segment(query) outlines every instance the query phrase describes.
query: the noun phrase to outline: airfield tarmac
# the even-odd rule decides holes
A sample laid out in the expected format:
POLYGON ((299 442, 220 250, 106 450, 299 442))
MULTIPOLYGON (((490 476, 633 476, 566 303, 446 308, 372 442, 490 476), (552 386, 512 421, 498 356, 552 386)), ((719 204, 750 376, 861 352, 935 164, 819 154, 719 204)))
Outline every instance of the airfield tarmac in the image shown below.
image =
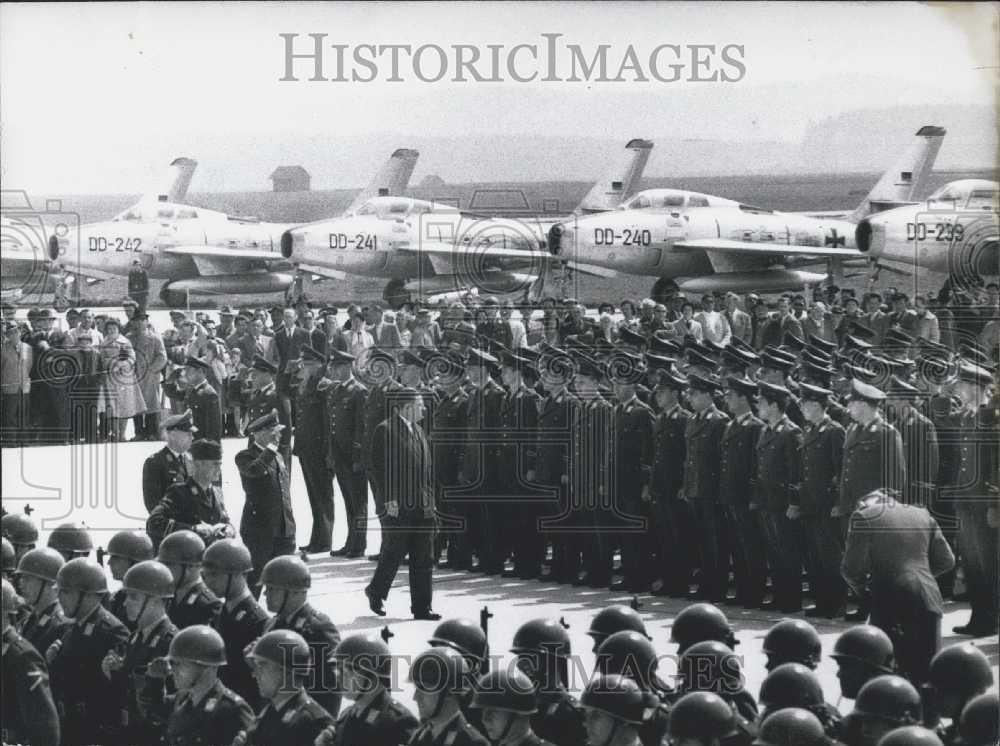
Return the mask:
MULTIPOLYGON (((141 494, 141 471, 143 460, 162 446, 155 442, 33 447, 2 450, 2 502, 8 511, 19 511, 29 504, 44 539, 54 526, 66 521, 82 521, 92 531, 96 545, 105 546, 113 532, 125 529, 142 530, 146 519, 141 494)), ((490 611, 489 634, 492 653, 510 662, 507 650, 519 624, 540 617, 563 618, 568 625, 575 657, 572 689, 581 691, 595 662, 585 633, 594 614, 606 605, 632 602, 631 594, 438 570, 434 574, 434 609, 446 617, 466 617, 477 621, 484 606, 490 611)), ((389 642, 394 653, 401 657, 396 673, 401 700, 413 708, 412 686, 405 682, 409 659, 424 649, 436 623, 410 619, 406 565, 402 567, 386 603, 387 616, 381 619, 370 612, 363 591, 376 566, 372 562, 315 555, 309 559, 313 575, 310 602, 330 616, 343 635, 361 631, 377 633, 386 625, 394 636, 389 642)), ((765 657, 760 647, 765 632, 780 616, 728 606, 723 608, 736 629, 747 689, 756 696, 765 674, 765 657)), ((669 627, 686 602, 643 594, 638 597, 641 612, 661 658, 660 675, 668 682, 676 671, 669 627)), ((223 441, 223 495, 230 517, 238 525, 244 500, 234 456, 246 443, 241 438, 223 441)), ((838 703, 839 693, 835 663, 827 656, 839 634, 850 625, 841 621, 813 621, 821 636, 825 655, 817 671, 828 701, 838 703)), ((291 491, 297 524, 297 546, 308 542, 311 518, 301 470, 296 463, 292 469, 291 491)), ((945 646, 969 639, 950 635, 952 627, 967 621, 968 604, 949 603, 942 624, 945 646)), ((339 492, 335 495, 336 515, 333 546, 342 546, 346 536, 343 505, 339 492)), ((369 503, 368 553, 378 552, 380 540, 373 504, 369 503)), ((982 639, 976 642, 990 657, 997 681, 998 640, 982 639)), ((850 711, 851 702, 840 702, 842 712, 850 711)))

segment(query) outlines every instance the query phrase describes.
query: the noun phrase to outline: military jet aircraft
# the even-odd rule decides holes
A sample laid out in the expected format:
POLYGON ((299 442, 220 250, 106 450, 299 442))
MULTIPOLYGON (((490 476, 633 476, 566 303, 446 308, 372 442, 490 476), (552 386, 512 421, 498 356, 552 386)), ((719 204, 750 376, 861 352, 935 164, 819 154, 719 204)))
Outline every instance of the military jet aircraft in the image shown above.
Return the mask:
MULTIPOLYGON (((145 269, 149 278, 166 280, 159 294, 167 306, 183 306, 189 294, 254 294, 284 292, 293 281, 295 268, 279 252, 281 235, 295 224, 263 222, 255 218, 233 216, 187 204, 183 201, 197 162, 186 157, 173 160, 166 188, 151 193, 111 220, 83 225, 63 235, 52 232, 47 239, 48 257, 57 267, 92 281, 126 276, 136 260, 145 269)), ((387 198, 403 194, 419 155, 416 150, 398 149, 394 153, 348 209, 376 197, 387 198)), ((298 267, 319 276, 342 279, 344 274, 319 267, 298 267)))
POLYGON ((996 277, 1000 271, 1000 219, 998 213, 1000 186, 999 182, 980 179, 963 179, 946 184, 920 203, 894 209, 864 218, 858 223, 855 233, 855 242, 860 252, 879 265, 906 267, 909 273, 927 270, 947 274, 953 282, 977 284, 984 276, 996 277))
POLYGON ((687 292, 739 291, 752 290, 768 292, 800 288, 823 281, 827 275, 800 268, 829 260, 862 260, 855 241, 855 224, 873 212, 909 203, 915 191, 922 186, 940 148, 946 130, 928 125, 918 131, 911 145, 852 213, 780 213, 707 194, 675 189, 653 189, 641 191, 615 211, 596 215, 584 215, 553 225, 548 234, 548 250, 558 259, 578 266, 601 267, 609 272, 658 277, 651 292, 654 298, 663 298, 673 287, 687 292))
MULTIPOLYGON (((310 268, 328 268, 350 274, 387 278, 383 297, 394 306, 414 295, 423 297, 458 292, 474 288, 485 294, 507 294, 530 289, 543 276, 550 259, 545 246, 548 229, 563 216, 543 216, 524 220, 474 214, 443 203, 396 197, 375 197, 339 218, 315 222, 290 229, 281 237, 282 256, 310 268)), ((616 209, 640 178, 654 144, 646 140, 632 139, 605 175, 595 183, 576 209, 577 215, 593 215, 616 209)), ((578 270, 603 275, 603 269, 580 266, 578 270)))

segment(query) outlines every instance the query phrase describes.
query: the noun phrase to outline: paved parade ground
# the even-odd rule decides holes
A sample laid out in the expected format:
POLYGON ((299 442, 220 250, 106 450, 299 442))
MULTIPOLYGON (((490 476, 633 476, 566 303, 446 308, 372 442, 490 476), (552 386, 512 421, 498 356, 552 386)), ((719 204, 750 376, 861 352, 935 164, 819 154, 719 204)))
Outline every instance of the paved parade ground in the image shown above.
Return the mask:
MULTIPOLYGON (((2 450, 2 490, 4 506, 12 513, 30 505, 44 541, 54 525, 71 520, 86 523, 98 545, 104 546, 114 531, 130 528, 142 530, 146 522, 141 493, 142 460, 163 446, 159 442, 38 447, 2 450)), ((582 689, 594 663, 586 631, 593 615, 608 604, 632 602, 632 595, 535 581, 525 581, 439 570, 434 575, 434 608, 445 617, 464 617, 478 620, 484 605, 494 616, 488 621, 492 654, 505 655, 517 626, 534 617, 564 618, 578 659, 574 688, 582 689)), ((363 630, 380 631, 386 624, 394 636, 389 644, 398 656, 414 656, 423 649, 436 623, 410 619, 407 568, 402 567, 386 603, 387 616, 379 619, 370 612, 363 590, 376 566, 373 562, 314 555, 309 562, 314 576, 310 601, 333 620, 342 633, 363 630)), ((729 606, 723 608, 737 631, 748 689, 756 695, 766 672, 761 644, 765 632, 781 616, 729 606)), ((644 594, 639 597, 640 609, 661 659, 661 675, 669 682, 675 670, 669 625, 687 602, 644 594)), ((232 521, 238 525, 244 498, 234 458, 245 442, 241 439, 223 440, 223 496, 232 521)), ((823 640, 824 657, 817 671, 828 700, 837 705, 839 694, 835 663, 827 656, 839 634, 851 625, 842 621, 812 620, 823 640)), ((296 462, 292 469, 291 493, 297 525, 297 545, 308 543, 311 519, 301 470, 296 462)), ((968 604, 948 603, 942 625, 944 646, 970 638, 950 636, 952 627, 968 620, 968 604)), ((342 546, 346 535, 343 505, 338 492, 333 546, 342 546)), ((998 640, 982 638, 976 643, 989 655, 997 681, 998 640)), ((411 687, 405 681, 408 665, 402 662, 397 673, 404 703, 413 708, 411 687)), ((379 551, 378 519, 370 518, 367 553, 379 551)), ((841 712, 849 711, 850 703, 840 702, 841 712)))

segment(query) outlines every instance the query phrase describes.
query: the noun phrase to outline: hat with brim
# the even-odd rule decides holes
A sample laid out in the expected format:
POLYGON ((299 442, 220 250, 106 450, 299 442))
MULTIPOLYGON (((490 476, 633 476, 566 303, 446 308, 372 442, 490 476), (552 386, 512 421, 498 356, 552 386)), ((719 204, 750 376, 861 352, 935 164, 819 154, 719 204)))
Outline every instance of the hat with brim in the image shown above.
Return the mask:
POLYGON ((251 362, 251 369, 262 372, 269 373, 273 375, 277 375, 278 371, 277 366, 260 356, 255 356, 251 362))
POLYGON ((884 401, 886 397, 885 393, 881 390, 870 384, 856 378, 851 380, 851 388, 848 399, 862 401, 872 405, 877 405, 884 401))
POLYGON ((722 386, 721 381, 713 375, 704 375, 696 373, 689 373, 687 378, 690 388, 710 393, 714 393, 721 390, 722 386))
POLYGON ((285 426, 280 422, 277 410, 273 409, 270 413, 261 416, 249 423, 244 433, 247 437, 258 432, 275 429, 284 429, 285 426))

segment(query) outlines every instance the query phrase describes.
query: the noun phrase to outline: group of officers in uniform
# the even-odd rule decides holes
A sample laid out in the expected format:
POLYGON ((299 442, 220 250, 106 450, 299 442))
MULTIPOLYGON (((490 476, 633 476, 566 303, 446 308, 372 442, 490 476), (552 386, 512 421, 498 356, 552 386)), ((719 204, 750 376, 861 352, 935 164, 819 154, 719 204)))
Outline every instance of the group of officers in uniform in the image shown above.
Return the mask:
POLYGON ((341 635, 330 619, 309 605, 310 568, 298 555, 270 559, 260 577, 266 605, 260 606, 247 580, 253 563, 247 547, 232 537, 204 543, 196 532, 181 528, 166 535, 156 549, 148 534, 122 531, 98 554, 122 586, 111 594, 105 568, 92 558, 94 546, 85 528, 69 523, 55 529, 44 547, 30 519, 20 513, 4 516, 2 603, 3 642, 2 743, 35 746, 110 744, 349 746, 726 746, 986 746, 997 743, 1000 705, 988 656, 972 643, 954 644, 935 654, 922 683, 900 669, 892 638, 875 625, 859 624, 842 632, 829 654, 837 663, 840 699, 855 701, 846 717, 828 701, 815 671, 825 653, 818 632, 807 620, 787 618, 771 626, 763 640, 767 674, 756 696, 745 689, 737 636, 724 611, 702 601, 681 609, 671 624, 669 646, 655 645, 637 604, 608 606, 595 614, 587 631, 596 662, 592 671, 583 671, 564 621, 534 618, 517 628, 506 656, 491 654, 487 623, 451 618, 437 624, 423 653, 403 655, 390 649, 391 632, 341 635), (397 698, 403 672, 413 686, 417 717, 397 698))
MULTIPOLYGON (((384 688, 390 651, 377 637, 340 637, 331 621, 308 604, 310 554, 365 557, 370 485, 383 533, 377 568, 365 592, 372 612, 381 615, 397 569, 408 555, 411 609, 415 619, 441 620, 432 607, 433 567, 691 599, 698 628, 712 629, 722 603, 795 614, 803 610, 803 570, 814 602, 805 615, 834 618, 852 602, 874 626, 861 628, 890 658, 872 669, 890 676, 866 699, 860 691, 849 728, 822 701, 807 703, 825 738, 875 746, 877 722, 914 726, 937 711, 952 722, 948 743, 955 742, 962 707, 992 684, 978 685, 959 704, 909 696, 916 686, 954 693, 954 684, 934 683, 935 675, 964 679, 982 663, 970 644, 939 651, 942 599, 953 591, 954 546, 959 549, 972 617, 957 632, 978 636, 997 632, 997 483, 993 368, 988 354, 971 342, 954 351, 891 328, 876 348, 860 323, 838 343, 789 335, 758 353, 736 339, 726 347, 622 329, 616 345, 591 330, 533 348, 509 349, 487 334, 451 335, 440 348, 368 349, 359 358, 333 346, 323 353, 304 341, 288 366, 254 358, 246 446, 235 456, 246 498, 237 531, 220 496, 221 416, 201 358, 186 360, 181 396, 190 411, 165 419, 166 446, 147 460, 142 474, 148 536, 122 533, 108 546, 112 573, 123 588, 112 597, 83 528, 54 530, 49 546, 14 555, 27 612, 4 585, 5 673, 23 717, 3 718, 23 743, 58 743, 29 704, 49 681, 66 743, 274 743, 293 734, 292 743, 483 743, 539 743, 608 745, 714 743, 813 743, 768 729, 740 680, 732 634, 698 639, 686 664, 682 645, 677 693, 654 676, 655 655, 638 618, 619 607, 610 616, 630 619, 623 651, 599 653, 599 671, 577 703, 568 693, 569 638, 558 622, 528 622, 514 637, 518 669, 488 671, 483 651, 469 646, 470 625, 451 619, 440 626, 462 632, 411 662, 420 727, 384 688), (288 481, 294 454, 302 469, 314 522, 309 543, 297 549, 288 481), (349 528, 344 547, 332 549, 335 477, 349 528), (336 722, 342 694, 356 701, 336 722), (20 663, 7 666, 8 639, 20 663)), ((802 619, 776 625, 777 639, 808 640, 809 654, 777 661, 801 667, 772 687, 804 697, 819 648, 815 630, 802 619)), ((797 711, 780 717, 794 733, 808 733, 813 721, 797 711)), ((761 692, 765 715, 803 702, 770 703, 761 692)))

